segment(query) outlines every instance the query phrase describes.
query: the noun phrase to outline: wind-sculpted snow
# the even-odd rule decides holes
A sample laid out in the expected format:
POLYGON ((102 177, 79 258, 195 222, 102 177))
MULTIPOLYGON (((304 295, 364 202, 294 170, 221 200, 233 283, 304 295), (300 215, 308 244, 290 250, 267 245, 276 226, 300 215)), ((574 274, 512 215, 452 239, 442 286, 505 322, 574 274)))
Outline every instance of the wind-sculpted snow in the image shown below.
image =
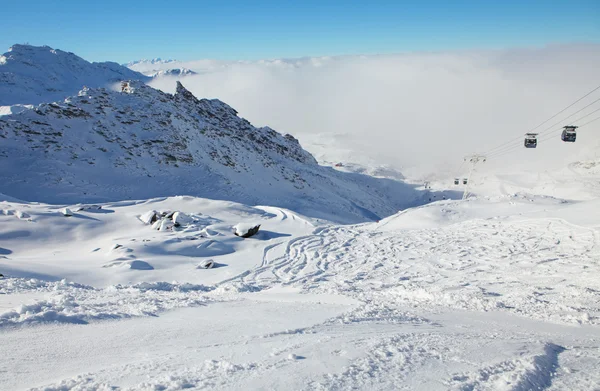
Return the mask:
POLYGON ((57 282, 45 282, 34 279, 7 278, 0 280, 0 293, 8 294, 15 293, 34 293, 43 298, 7 311, 0 310, 0 328, 25 324, 37 324, 49 322, 85 324, 91 321, 126 318, 144 316, 155 316, 159 313, 168 310, 181 307, 190 307, 204 305, 208 300, 205 295, 213 288, 200 285, 159 283, 143 283, 131 286, 124 286, 118 285, 100 289, 78 284, 70 283, 64 280, 57 282))
POLYGON ((208 360, 194 367, 188 368, 174 367, 165 362, 153 368, 152 365, 129 364, 118 369, 126 373, 143 370, 148 371, 154 369, 154 374, 149 375, 147 380, 130 387, 115 387, 111 383, 96 379, 93 374, 79 376, 75 378, 62 381, 58 383, 38 388, 32 388, 31 391, 63 391, 68 390, 107 391, 111 390, 128 391, 138 390, 151 391, 166 391, 211 389, 226 385, 232 377, 242 377, 249 374, 256 365, 252 363, 241 365, 222 360, 208 360))
POLYGON ((107 87, 125 79, 146 80, 150 78, 128 68, 112 62, 91 63, 79 57, 74 54, 45 46, 39 47, 27 45, 13 45, 8 52, 0 57, 0 106, 7 106, 19 104, 36 104, 61 100, 76 93, 83 87, 107 87))
POLYGON ((484 368, 474 373, 459 374, 455 374, 449 382, 449 389, 454 390, 493 390, 504 389, 516 391, 535 390, 543 390, 552 386, 553 378, 557 373, 559 367, 558 360, 559 355, 567 349, 548 342, 544 347, 540 355, 504 361, 495 365, 484 368))

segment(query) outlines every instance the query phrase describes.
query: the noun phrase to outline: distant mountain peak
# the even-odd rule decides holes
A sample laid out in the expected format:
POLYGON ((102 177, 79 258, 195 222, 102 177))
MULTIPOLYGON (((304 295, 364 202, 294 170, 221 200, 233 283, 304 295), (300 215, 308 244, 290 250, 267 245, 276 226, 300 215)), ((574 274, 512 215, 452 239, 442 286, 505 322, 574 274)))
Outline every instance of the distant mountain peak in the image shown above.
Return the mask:
POLYGON ((129 67, 136 65, 143 64, 157 65, 155 64, 166 64, 178 61, 174 59, 166 59, 164 60, 159 57, 156 58, 152 59, 144 59, 132 61, 128 63, 124 64, 121 65, 129 67))
POLYGON ((174 68, 156 71, 157 72, 145 72, 146 75, 155 78, 167 76, 183 77, 192 75, 196 75, 198 73, 183 67, 181 68, 174 68))

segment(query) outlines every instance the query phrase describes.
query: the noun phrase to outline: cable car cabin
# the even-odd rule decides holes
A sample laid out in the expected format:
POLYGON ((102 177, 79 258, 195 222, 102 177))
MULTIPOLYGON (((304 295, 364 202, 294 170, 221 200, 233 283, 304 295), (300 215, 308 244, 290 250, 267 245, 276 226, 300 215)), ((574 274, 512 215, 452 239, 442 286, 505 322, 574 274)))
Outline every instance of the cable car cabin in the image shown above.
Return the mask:
POLYGON ((468 181, 467 178, 463 178, 463 185, 467 185, 468 181))
POLYGON ((537 133, 528 133, 525 135, 524 146, 527 148, 536 148, 537 146, 537 133))
POLYGON ((455 178, 454 180, 454 184, 457 185, 459 185, 460 181, 460 180, 459 178, 455 178))
POLYGON ((565 126, 561 136, 562 141, 567 142, 575 142, 576 140, 576 130, 577 126, 565 126))

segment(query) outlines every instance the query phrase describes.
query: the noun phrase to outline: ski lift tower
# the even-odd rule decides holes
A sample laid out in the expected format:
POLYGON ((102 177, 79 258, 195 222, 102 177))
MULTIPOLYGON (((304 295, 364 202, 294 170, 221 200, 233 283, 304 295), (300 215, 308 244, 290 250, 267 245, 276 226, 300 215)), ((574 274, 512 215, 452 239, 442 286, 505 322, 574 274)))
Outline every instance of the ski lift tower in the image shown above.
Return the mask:
POLYGON ((474 155, 466 156, 463 161, 467 162, 471 166, 462 199, 464 199, 463 200, 467 198, 469 194, 469 187, 472 182, 471 177, 475 167, 478 163, 482 163, 486 161, 487 158, 485 156, 476 154, 474 155))

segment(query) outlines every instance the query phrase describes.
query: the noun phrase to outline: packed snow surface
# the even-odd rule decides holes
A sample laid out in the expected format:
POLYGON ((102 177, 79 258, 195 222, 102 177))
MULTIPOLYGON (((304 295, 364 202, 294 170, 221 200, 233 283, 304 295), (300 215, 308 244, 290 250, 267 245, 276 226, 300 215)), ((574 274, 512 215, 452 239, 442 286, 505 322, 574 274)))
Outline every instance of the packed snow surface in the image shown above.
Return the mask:
MULTIPOLYGON (((57 205, 24 202, 7 196, 0 204, 0 300, 0 383, 5 389, 72 390, 288 389, 527 390, 591 390, 600 387, 600 198, 589 193, 577 200, 520 191, 498 194, 494 185, 468 200, 443 200, 399 212, 378 222, 341 226, 307 217, 283 208, 256 206, 191 197, 175 197, 95 204, 57 205), (247 239, 233 235, 233 226, 262 224, 258 235, 247 239), (213 268, 202 267, 211 260, 213 268)), ((594 161, 572 164, 572 177, 552 182, 557 194, 577 178, 590 191, 599 178, 594 161)), ((517 177, 505 186, 517 189, 517 177)))

